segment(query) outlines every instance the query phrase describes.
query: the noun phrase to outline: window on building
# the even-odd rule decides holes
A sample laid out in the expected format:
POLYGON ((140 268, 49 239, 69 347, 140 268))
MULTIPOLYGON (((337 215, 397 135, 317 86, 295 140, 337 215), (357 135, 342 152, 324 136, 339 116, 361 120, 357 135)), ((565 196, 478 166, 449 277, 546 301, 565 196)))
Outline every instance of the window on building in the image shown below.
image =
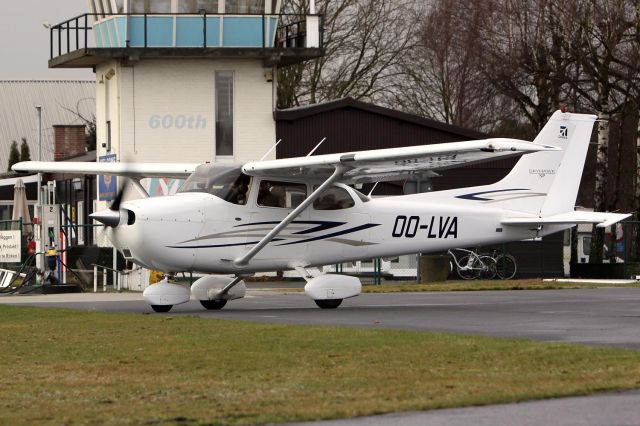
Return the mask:
POLYGON ((218 0, 179 0, 178 5, 178 13, 187 13, 198 14, 205 10, 207 13, 214 14, 218 13, 218 0))
MULTIPOLYGON (((0 220, 5 221, 7 221, 11 220, 12 216, 12 206, 10 205, 0 205, 0 220)), ((9 229, 7 228, 3 228, 3 230, 5 229, 9 229)))
POLYGON ((583 255, 588 256, 590 256, 591 242, 591 237, 583 237, 583 255))
POLYGON ((264 8, 265 0, 225 0, 225 13, 238 13, 242 14, 246 13, 251 14, 264 14, 264 8))
POLYGON ((103 9, 105 13, 105 14, 110 15, 113 13, 112 9, 112 5, 110 0, 102 0, 103 2, 103 9))
POLYGON ((221 71, 215 73, 215 89, 216 143, 216 156, 233 156, 234 135, 233 122, 233 84, 234 74, 230 71, 221 71))
POLYGON ((131 7, 132 13, 171 13, 171 0, 131 0, 131 7))
POLYGON ((117 10, 115 11, 118 13, 124 13, 124 0, 116 0, 115 2, 117 10))
POLYGON ((106 145, 106 149, 109 153, 111 150, 112 137, 111 126, 111 121, 107 121, 106 124, 106 132, 107 136, 106 145))
POLYGON ((102 0, 96 0, 95 5, 95 10, 98 15, 98 19, 101 19, 105 17, 104 13, 105 13, 103 5, 102 0))
POLYGON ((263 180, 260 184, 257 199, 258 206, 267 207, 287 208, 291 209, 296 207, 302 203, 306 197, 306 185, 302 184, 267 180, 263 180))
POLYGON ((354 201, 350 194, 343 188, 334 186, 329 188, 322 192, 318 198, 314 201, 313 206, 315 210, 339 210, 349 208, 355 205, 354 201))

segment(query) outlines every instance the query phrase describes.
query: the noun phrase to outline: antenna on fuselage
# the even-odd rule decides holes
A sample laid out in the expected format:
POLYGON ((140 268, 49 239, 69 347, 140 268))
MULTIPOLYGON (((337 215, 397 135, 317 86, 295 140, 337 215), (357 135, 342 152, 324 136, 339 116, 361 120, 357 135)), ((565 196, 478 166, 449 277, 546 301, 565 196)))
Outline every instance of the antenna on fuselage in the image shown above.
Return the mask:
POLYGON ((324 142, 327 138, 325 137, 307 154, 306 158, 312 155, 324 142))
POLYGON ((376 188, 379 182, 375 182, 375 183, 372 188, 369 192, 367 196, 370 197, 371 197, 372 194, 376 188))
POLYGON ((282 140, 283 139, 279 139, 265 154, 261 157, 259 161, 263 161, 278 145, 282 140))

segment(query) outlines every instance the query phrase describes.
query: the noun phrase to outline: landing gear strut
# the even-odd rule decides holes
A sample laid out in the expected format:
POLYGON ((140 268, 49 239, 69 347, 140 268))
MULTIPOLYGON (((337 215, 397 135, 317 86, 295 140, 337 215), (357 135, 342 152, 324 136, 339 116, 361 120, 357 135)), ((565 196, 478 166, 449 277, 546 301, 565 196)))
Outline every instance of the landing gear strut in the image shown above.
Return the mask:
POLYGON ((198 279, 191 287, 191 293, 195 299, 197 299, 206 310, 219 310, 223 308, 229 300, 234 300, 245 296, 246 287, 243 280, 244 275, 237 276, 230 282, 228 276, 220 276, 210 275, 198 279))

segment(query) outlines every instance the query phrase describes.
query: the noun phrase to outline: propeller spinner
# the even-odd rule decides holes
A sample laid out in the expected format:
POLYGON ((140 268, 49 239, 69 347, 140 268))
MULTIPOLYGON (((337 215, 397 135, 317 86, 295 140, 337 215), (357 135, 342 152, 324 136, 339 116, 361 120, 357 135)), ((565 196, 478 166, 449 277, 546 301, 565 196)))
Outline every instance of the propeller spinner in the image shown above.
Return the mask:
POLYGON ((124 182, 109 208, 101 211, 95 212, 89 215, 89 217, 107 226, 114 227, 114 228, 118 226, 123 218, 123 213, 125 213, 124 217, 126 218, 127 222, 131 222, 131 218, 132 212, 125 211, 120 209, 121 204, 127 187, 126 182, 124 182))

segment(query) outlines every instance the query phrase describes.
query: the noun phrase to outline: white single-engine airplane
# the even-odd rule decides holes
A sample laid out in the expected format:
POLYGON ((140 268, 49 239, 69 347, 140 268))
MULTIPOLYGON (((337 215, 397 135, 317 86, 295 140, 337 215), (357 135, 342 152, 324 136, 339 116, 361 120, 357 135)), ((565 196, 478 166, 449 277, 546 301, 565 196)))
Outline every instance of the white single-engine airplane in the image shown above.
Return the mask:
POLYGON ((556 111, 534 142, 502 138, 253 162, 242 165, 216 164, 178 164, 21 162, 12 167, 17 172, 64 172, 127 176, 139 187, 139 180, 145 177, 188 177, 177 195, 124 201, 121 192, 109 209, 90 215, 106 226, 109 239, 129 259, 142 266, 172 274, 187 271, 215 274, 202 277, 189 288, 166 281, 148 287, 144 292, 145 300, 157 311, 169 311, 172 306, 189 301, 192 296, 208 309, 221 309, 227 302, 244 296, 246 288, 242 279, 257 272, 295 269, 307 282, 305 290, 320 308, 337 308, 344 298, 356 297, 361 291, 361 282, 355 277, 319 273, 314 267, 362 259, 441 251, 451 248, 492 244, 539 237, 560 231, 579 223, 595 223, 604 228, 629 216, 624 214, 573 211, 595 116, 556 111), (372 199, 347 185, 368 182, 395 181, 418 176, 433 176, 438 170, 522 154, 512 171, 499 182, 489 185, 426 193, 372 199))

